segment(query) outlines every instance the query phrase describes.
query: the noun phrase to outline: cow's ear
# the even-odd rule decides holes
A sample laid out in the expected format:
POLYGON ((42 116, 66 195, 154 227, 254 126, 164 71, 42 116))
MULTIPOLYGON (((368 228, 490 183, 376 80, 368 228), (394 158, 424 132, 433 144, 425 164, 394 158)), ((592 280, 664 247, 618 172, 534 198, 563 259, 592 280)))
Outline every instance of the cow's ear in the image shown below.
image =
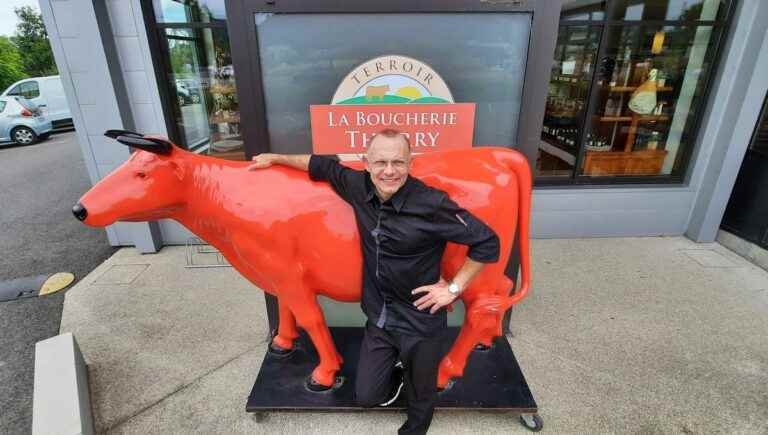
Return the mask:
POLYGON ((173 169, 175 175, 180 181, 184 179, 185 174, 186 170, 182 165, 174 161, 171 161, 171 166, 173 169))

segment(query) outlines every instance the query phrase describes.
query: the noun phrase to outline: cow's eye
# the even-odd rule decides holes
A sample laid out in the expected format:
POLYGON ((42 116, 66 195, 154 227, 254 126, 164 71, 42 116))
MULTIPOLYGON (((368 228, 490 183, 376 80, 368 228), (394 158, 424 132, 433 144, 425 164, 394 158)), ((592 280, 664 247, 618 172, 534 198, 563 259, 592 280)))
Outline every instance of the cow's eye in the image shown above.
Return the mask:
POLYGON ((142 179, 146 178, 146 173, 142 171, 137 171, 135 175, 139 178, 142 179))

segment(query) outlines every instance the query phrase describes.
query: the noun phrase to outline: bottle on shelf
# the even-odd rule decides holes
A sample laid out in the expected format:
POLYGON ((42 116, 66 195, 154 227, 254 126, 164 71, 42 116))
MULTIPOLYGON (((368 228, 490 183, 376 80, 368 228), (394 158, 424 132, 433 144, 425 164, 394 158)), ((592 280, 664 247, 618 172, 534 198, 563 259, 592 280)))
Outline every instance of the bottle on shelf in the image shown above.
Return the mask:
POLYGON ((646 149, 651 150, 656 150, 658 147, 659 137, 659 133, 655 131, 654 131, 646 144, 646 149))

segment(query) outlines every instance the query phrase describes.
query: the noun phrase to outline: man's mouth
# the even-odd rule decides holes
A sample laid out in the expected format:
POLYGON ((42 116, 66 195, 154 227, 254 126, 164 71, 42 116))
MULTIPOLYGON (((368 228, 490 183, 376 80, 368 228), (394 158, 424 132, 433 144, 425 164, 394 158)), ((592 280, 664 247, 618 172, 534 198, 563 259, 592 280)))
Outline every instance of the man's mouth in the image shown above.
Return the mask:
POLYGON ((400 178, 394 178, 390 179, 381 179, 382 182, 388 184, 394 184, 399 182, 400 180, 400 178))

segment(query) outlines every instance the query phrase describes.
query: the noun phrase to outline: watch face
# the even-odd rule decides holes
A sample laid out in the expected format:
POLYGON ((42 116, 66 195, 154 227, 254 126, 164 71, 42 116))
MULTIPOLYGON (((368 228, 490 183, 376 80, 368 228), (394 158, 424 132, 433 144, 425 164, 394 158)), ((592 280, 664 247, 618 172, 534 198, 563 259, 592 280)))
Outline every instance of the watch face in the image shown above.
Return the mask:
POLYGON ((451 293, 455 294, 459 293, 459 288, 457 284, 453 283, 451 283, 448 288, 451 293))

